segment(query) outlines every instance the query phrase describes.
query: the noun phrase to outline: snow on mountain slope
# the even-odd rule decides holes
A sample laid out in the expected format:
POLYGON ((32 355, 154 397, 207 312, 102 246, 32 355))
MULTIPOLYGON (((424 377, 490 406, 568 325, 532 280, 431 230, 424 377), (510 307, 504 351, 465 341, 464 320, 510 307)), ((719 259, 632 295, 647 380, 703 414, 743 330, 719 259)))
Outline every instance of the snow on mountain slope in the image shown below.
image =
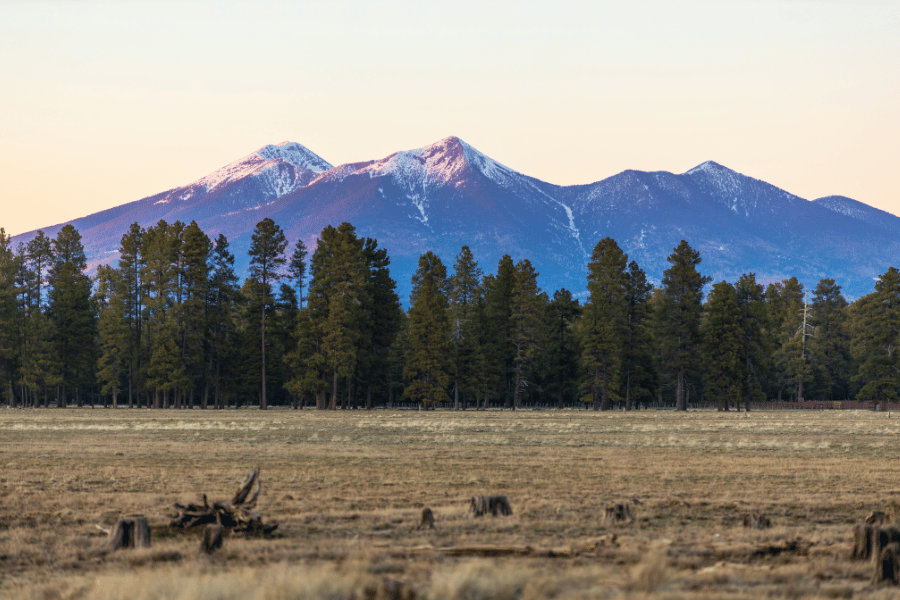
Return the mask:
POLYGON ((212 173, 181 189, 186 190, 180 199, 185 200, 202 189, 207 195, 228 184, 255 177, 263 177, 277 198, 310 182, 316 174, 333 168, 329 163, 305 147, 295 142, 283 142, 277 145, 268 145, 212 173))
POLYGON ((886 230, 896 234, 900 232, 900 217, 847 197, 835 195, 816 199, 812 202, 818 205, 840 214, 886 230))

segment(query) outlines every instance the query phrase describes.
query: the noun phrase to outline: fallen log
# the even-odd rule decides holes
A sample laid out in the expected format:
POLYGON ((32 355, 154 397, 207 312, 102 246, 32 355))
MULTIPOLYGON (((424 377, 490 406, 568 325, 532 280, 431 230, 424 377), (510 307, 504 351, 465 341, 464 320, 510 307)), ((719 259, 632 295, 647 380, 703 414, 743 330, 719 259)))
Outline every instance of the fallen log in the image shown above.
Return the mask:
POLYGON ((202 504, 185 504, 177 503, 173 506, 180 512, 170 521, 170 526, 177 529, 189 529, 200 526, 216 524, 234 532, 249 535, 269 535, 279 526, 273 523, 265 524, 261 516, 254 511, 261 489, 261 482, 258 469, 253 469, 247 476, 230 502, 218 501, 210 505, 206 494, 202 494, 202 504))

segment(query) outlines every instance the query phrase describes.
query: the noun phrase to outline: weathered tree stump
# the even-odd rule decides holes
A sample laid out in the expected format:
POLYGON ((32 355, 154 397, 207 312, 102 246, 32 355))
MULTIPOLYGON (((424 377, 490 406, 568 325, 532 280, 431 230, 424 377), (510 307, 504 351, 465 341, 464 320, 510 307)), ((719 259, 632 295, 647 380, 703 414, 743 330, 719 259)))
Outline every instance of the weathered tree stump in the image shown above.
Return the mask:
POLYGON ((204 525, 217 524, 235 532, 251 535, 266 535, 271 533, 277 528, 277 524, 265 524, 260 515, 252 510, 255 506, 261 490, 261 482, 258 469, 253 469, 247 476, 230 503, 222 501, 214 502, 210 507, 206 494, 202 495, 203 504, 183 504, 177 503, 173 506, 180 512, 170 523, 171 528, 188 529, 204 525))
POLYGON ((509 516, 513 514, 511 506, 506 496, 473 496, 470 502, 470 510, 476 518, 489 514, 495 517, 500 516, 509 516))
POLYGON ((892 542, 883 547, 875 562, 875 566, 872 584, 888 583, 896 585, 900 582, 900 543, 896 542, 892 542))
POLYGON ((427 507, 422 509, 421 519, 420 523, 417 529, 421 529, 426 528, 434 529, 435 525, 435 520, 433 510, 427 507))
POLYGON ((110 551, 126 548, 147 548, 151 546, 150 537, 150 530, 146 516, 138 516, 127 519, 120 519, 117 523, 115 528, 111 534, 107 545, 110 551))
POLYGON ((851 555, 851 559, 856 560, 868 560, 872 555, 872 535, 873 525, 857 525, 854 531, 854 537, 853 550, 851 555))
POLYGON ((743 527, 759 530, 767 529, 771 527, 771 521, 767 516, 762 513, 752 513, 743 515, 743 527))
POLYGON ((603 523, 607 525, 629 524, 634 522, 634 518, 629 503, 616 503, 616 504, 606 507, 603 523))
POLYGON ((217 550, 222 548, 223 544, 223 526, 216 524, 207 524, 204 530, 204 535, 201 543, 199 552, 200 554, 211 555, 217 550))
POLYGON ((872 559, 877 561, 879 559, 882 549, 894 542, 900 542, 900 529, 893 527, 879 527, 875 525, 858 525, 854 530, 854 534, 853 549, 851 558, 857 560, 867 560, 872 559))
POLYGON ((865 524, 870 525, 877 525, 879 526, 883 524, 887 521, 886 513, 883 511, 874 511, 869 514, 865 520, 865 524))

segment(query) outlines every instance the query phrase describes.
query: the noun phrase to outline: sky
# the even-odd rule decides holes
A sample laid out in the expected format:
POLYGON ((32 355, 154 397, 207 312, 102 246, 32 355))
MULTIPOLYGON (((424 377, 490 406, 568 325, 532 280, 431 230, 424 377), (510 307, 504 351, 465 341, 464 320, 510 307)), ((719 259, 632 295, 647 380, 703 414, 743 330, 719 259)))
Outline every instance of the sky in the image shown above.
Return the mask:
POLYGON ((560 186, 590 183, 629 169, 681 173, 709 159, 808 199, 839 193, 900 216, 900 3, 895 0, 443 0, 336 0, 303 2, 0 0, 0 226, 12 235, 55 224, 187 184, 265 145, 289 140, 299 142, 335 165, 379 158, 455 135, 508 167, 560 186))

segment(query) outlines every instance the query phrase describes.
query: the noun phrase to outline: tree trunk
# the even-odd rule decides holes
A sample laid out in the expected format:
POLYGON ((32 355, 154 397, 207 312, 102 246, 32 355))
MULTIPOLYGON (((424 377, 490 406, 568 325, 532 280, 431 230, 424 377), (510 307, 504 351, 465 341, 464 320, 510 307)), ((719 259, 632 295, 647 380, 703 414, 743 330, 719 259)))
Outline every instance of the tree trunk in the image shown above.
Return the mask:
POLYGON ((369 410, 373 409, 372 402, 372 387, 370 381, 367 385, 366 398, 366 409, 369 410))
POLYGON ((261 327, 261 361, 262 365, 261 372, 262 389, 260 399, 260 410, 267 410, 266 383, 266 375, 265 352, 265 298, 263 300, 261 327))
POLYGON ((333 372, 333 385, 331 402, 330 406, 330 410, 337 410, 338 379, 338 374, 335 369, 333 372))
POLYGON ((626 411, 630 411, 634 408, 631 393, 631 374, 630 371, 626 377, 626 386, 625 409, 626 411))
POLYGON ((677 377, 676 396, 676 411, 687 411, 687 404, 685 396, 685 377, 684 370, 683 368, 679 370, 677 377))

